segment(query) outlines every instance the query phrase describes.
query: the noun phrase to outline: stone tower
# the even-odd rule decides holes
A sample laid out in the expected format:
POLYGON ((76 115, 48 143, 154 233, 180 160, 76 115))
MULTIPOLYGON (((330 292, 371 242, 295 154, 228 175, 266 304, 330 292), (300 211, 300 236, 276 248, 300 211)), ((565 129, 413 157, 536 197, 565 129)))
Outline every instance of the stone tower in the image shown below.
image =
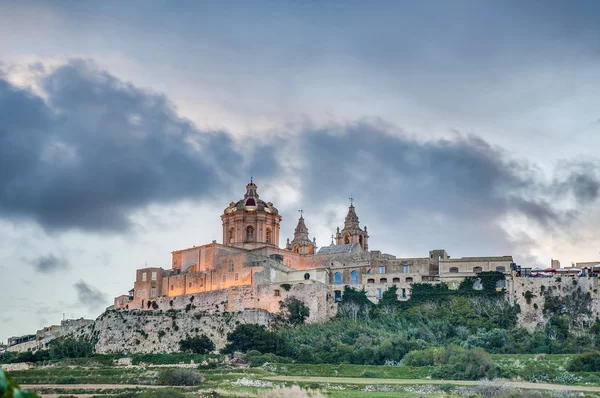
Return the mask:
POLYGON ((286 249, 302 254, 314 254, 317 248, 315 238, 311 241, 309 237, 308 229, 305 224, 303 216, 301 214, 294 232, 294 238, 290 243, 289 239, 287 240, 286 249))
POLYGON ((223 229, 223 244, 227 245, 252 249, 267 245, 278 247, 279 241, 280 223, 282 218, 271 202, 265 202, 259 198, 257 191, 257 186, 252 180, 246 187, 246 192, 243 199, 236 202, 231 202, 221 217, 223 229))
POLYGON ((339 245, 357 243, 365 250, 368 250, 368 237, 367 228, 365 225, 364 230, 360 228, 359 219, 355 211, 354 203, 351 203, 344 223, 344 228, 340 231, 339 226, 336 235, 336 244, 339 245))

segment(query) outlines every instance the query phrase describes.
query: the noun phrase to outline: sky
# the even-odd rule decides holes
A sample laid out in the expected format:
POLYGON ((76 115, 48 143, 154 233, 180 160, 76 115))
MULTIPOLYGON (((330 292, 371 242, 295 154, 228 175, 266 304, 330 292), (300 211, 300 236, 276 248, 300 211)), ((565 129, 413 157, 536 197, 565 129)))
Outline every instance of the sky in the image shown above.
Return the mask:
POLYGON ((241 198, 252 174, 262 199, 273 202, 283 216, 280 246, 293 234, 300 207, 318 246, 329 245, 331 235, 342 223, 352 196, 362 225, 369 229, 370 248, 403 257, 426 257, 429 250, 444 248, 452 257, 512 255, 518 264, 547 266, 552 258, 566 265, 579 261, 599 261, 600 123, 600 4, 596 1, 510 1, 473 0, 439 1, 198 1, 0 2, 0 303, 0 340, 32 332, 66 318, 95 317, 133 286, 135 270, 146 265, 170 268, 170 251, 222 240, 220 216, 229 203, 241 198))

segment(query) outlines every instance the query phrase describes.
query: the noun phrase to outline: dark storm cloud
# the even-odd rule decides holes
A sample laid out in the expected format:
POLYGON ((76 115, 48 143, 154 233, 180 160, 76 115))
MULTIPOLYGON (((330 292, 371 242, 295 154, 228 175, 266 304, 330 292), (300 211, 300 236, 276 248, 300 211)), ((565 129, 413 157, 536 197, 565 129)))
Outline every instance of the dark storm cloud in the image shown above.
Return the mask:
POLYGON ((47 229, 124 230, 128 228, 130 212, 152 203, 164 203, 190 198, 207 198, 239 171, 243 157, 234 149, 230 135, 219 131, 199 131, 189 121, 179 118, 165 97, 129 85, 83 61, 73 61, 57 69, 42 82, 48 97, 46 103, 40 97, 0 80, 0 216, 32 218, 47 229))
POLYGON ((78 302, 92 311, 100 309, 108 304, 109 300, 107 295, 96 288, 92 286, 81 280, 74 285, 77 292, 78 302))
MULTIPOLYGON (((489 254, 527 253, 523 242, 515 243, 509 235, 513 228, 500 225, 509 215, 522 216, 549 231, 555 231, 570 225, 585 208, 556 203, 572 194, 582 203, 593 204, 598 194, 597 179, 593 178, 594 167, 587 167, 584 174, 577 163, 573 163, 571 170, 556 181, 547 180, 542 170, 524 160, 516 159, 507 152, 478 137, 457 134, 453 139, 420 140, 382 122, 371 120, 344 126, 335 125, 320 129, 309 128, 302 132, 301 152, 305 157, 304 166, 297 171, 302 177, 302 203, 312 203, 318 208, 328 202, 336 203, 347 202, 351 192, 356 201, 357 210, 363 224, 369 224, 371 233, 379 234, 379 241, 394 242, 415 255, 440 245, 464 253, 489 254), (559 184, 565 188, 556 189, 559 184)), ((342 218, 335 223, 342 225, 342 218)))
POLYGON ((543 224, 560 220, 560 215, 541 197, 537 171, 526 162, 513 159, 510 155, 477 137, 457 135, 454 139, 421 141, 402 133, 391 134, 395 129, 376 121, 307 132, 303 137, 304 152, 308 158, 306 173, 308 183, 305 188, 314 196, 325 198, 353 193, 380 208, 392 208, 399 211, 434 210, 457 217, 476 217, 491 218, 512 210, 518 211, 543 224))
POLYGON ((64 269, 68 268, 69 264, 67 260, 59 258, 52 254, 50 254, 45 256, 41 256, 31 262, 35 269, 43 273, 50 273, 64 269))
POLYGON ((557 192, 563 194, 567 193, 571 194, 578 204, 583 205, 592 203, 597 200, 600 193, 600 168, 598 162, 587 160, 588 161, 575 162, 571 161, 567 162, 563 162, 559 165, 559 169, 555 178, 555 188, 557 192))

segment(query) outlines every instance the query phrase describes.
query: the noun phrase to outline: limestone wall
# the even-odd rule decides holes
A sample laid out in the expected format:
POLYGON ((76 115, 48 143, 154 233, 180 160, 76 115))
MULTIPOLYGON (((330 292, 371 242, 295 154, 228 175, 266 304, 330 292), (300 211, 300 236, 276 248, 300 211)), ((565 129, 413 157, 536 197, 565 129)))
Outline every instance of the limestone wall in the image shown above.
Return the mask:
POLYGON ((92 328, 87 328, 84 333, 95 336, 98 340, 96 351, 102 353, 114 353, 118 352, 143 353, 175 352, 179 350, 179 344, 180 340, 189 336, 204 334, 210 337, 218 348, 222 348, 226 343, 226 337, 238 324, 256 324, 268 326, 272 316, 265 311, 257 310, 229 313, 224 312, 208 314, 197 311, 192 312, 178 311, 166 312, 156 311, 110 311, 99 317, 92 328))
POLYGON ((516 303, 520 306, 519 323, 522 327, 532 330, 538 326, 543 325, 546 321, 543 315, 544 299, 542 290, 547 291, 549 288, 553 295, 564 296, 572 293, 573 289, 581 288, 582 292, 589 292, 592 299, 591 309, 592 315, 588 321, 593 322, 595 318, 600 316, 600 310, 598 290, 599 284, 599 278, 595 278, 566 276, 556 276, 545 278, 534 278, 516 277, 507 281, 507 291, 509 300, 516 303), (527 299, 529 295, 529 304, 527 299))

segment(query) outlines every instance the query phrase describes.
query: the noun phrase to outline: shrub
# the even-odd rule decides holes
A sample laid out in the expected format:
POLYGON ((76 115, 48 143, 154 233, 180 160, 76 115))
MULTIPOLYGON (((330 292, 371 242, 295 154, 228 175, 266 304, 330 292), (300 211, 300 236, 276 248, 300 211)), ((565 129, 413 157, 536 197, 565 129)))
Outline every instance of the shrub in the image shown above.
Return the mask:
POLYGON ((78 381, 77 378, 76 378, 72 376, 67 376, 57 380, 57 384, 77 384, 78 381))
POLYGON ((198 354, 207 354, 215 350, 215 345, 209 337, 204 334, 200 335, 202 336, 189 337, 180 341, 180 347, 181 351, 186 352, 190 352, 198 354))
POLYGON ((192 369, 179 368, 177 369, 166 369, 162 370, 159 374, 158 380, 159 384, 163 385, 176 386, 196 386, 201 383, 201 379, 200 375, 196 370, 192 369))
POLYGON ((291 285, 286 283, 285 284, 281 284, 280 287, 284 289, 286 291, 290 291, 291 289, 291 285))
POLYGON ((90 357, 94 352, 94 345, 92 342, 81 339, 67 338, 61 338, 50 341, 49 345, 50 349, 50 359, 75 358, 90 357))
POLYGON ((596 351, 589 351, 577 355, 573 357, 567 366, 567 370, 574 372, 600 372, 600 352, 596 351))
POLYGON ((441 391, 447 394, 455 390, 456 388, 454 385, 447 383, 443 384, 441 384, 439 388, 440 388, 441 391))
POLYGON ((252 350, 256 350, 262 353, 273 353, 279 355, 286 352, 287 348, 283 339, 276 334, 267 330, 264 326, 255 324, 242 324, 237 326, 235 330, 229 333, 227 336, 228 343, 222 351, 225 353, 232 353, 236 351, 245 352, 252 350))
POLYGON ((263 354, 258 351, 254 350, 250 350, 245 354, 244 359, 248 361, 250 367, 258 367, 263 365, 266 363, 291 363, 292 361, 290 358, 278 356, 274 354, 270 353, 263 354))

